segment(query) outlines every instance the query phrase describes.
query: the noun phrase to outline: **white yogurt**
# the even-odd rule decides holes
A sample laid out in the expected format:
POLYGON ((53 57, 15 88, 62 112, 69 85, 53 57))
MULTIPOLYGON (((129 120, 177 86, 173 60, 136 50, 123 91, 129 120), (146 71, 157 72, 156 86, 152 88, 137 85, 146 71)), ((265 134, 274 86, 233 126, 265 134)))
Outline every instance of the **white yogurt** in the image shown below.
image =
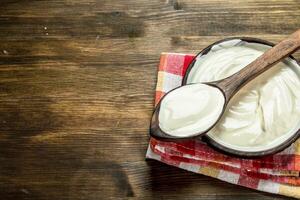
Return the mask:
MULTIPOLYGON (((213 129, 208 132, 209 136, 219 143, 233 149, 252 152, 265 150, 276 146, 292 136, 300 127, 300 68, 294 60, 287 58, 272 68, 250 82, 237 93, 231 100, 227 106, 225 112, 220 120, 213 129)), ((241 69, 261 55, 269 46, 253 43, 249 43, 239 40, 231 40, 214 46, 208 54, 200 56, 197 60, 188 77, 187 83, 191 83, 208 82, 223 79, 233 74, 241 69)))
POLYGON ((218 88, 204 84, 190 84, 192 85, 187 85, 174 90, 167 95, 165 97, 162 101, 160 106, 159 117, 159 125, 162 130, 170 135, 180 137, 190 136, 207 131, 211 126, 215 124, 223 110, 225 99, 223 94, 218 88))

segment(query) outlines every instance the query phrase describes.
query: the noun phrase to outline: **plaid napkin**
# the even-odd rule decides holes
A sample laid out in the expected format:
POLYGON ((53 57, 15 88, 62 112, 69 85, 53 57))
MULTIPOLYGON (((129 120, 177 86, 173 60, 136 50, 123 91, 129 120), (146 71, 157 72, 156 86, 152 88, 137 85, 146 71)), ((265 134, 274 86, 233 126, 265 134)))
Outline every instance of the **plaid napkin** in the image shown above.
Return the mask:
MULTIPOLYGON (((218 152, 208 146, 202 142, 193 140, 181 142, 166 142, 151 138, 148 150, 147 151, 146 158, 154 159, 189 171, 206 175, 231 183, 262 191, 300 198, 300 179, 299 175, 300 169, 300 139, 283 151, 279 153, 270 156, 266 156, 258 159, 244 159, 228 156, 218 152)), ((158 75, 155 99, 155 104, 157 104, 163 95, 172 89, 180 85, 183 77, 189 64, 195 55, 168 53, 162 53, 159 64, 158 75)))

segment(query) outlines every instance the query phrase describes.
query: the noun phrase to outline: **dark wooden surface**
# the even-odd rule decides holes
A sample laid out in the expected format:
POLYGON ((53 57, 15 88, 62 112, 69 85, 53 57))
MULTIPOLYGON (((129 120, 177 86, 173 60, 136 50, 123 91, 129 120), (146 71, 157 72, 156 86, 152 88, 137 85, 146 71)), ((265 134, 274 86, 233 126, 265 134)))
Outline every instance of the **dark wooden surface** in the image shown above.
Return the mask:
MULTIPOLYGON (((238 1, 198 0, 56 0, 43 1, 23 0, 1 0, 0 6, 0 199, 90 199, 127 198, 150 199, 285 199, 281 197, 262 193, 225 183, 211 178, 191 173, 156 162, 144 160, 148 139, 148 129, 154 101, 154 93, 159 55, 163 51, 195 53, 216 40, 231 36, 248 36, 257 37, 277 42, 300 27, 300 0, 274 1, 242 0, 238 1)), ((299 59, 300 53, 293 55, 299 59)))

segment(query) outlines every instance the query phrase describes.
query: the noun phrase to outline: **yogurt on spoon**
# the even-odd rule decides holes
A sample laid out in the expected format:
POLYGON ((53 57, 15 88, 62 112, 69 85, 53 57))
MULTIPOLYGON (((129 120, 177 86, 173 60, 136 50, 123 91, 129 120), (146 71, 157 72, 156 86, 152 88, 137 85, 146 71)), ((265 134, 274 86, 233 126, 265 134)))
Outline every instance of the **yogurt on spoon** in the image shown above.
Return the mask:
POLYGON ((162 130, 166 133, 173 136, 180 137, 189 137, 200 134, 205 132, 213 126, 218 120, 223 111, 225 100, 223 93, 217 88, 209 85, 199 83, 195 84, 186 85, 182 87, 178 88, 171 92, 163 98, 160 104, 159 118, 159 125, 162 130))

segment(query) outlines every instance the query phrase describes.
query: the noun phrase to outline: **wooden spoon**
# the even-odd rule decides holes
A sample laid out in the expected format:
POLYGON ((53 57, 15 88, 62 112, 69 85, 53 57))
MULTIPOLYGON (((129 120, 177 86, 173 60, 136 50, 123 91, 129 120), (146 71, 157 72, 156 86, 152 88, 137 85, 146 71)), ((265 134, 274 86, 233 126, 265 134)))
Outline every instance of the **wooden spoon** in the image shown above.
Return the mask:
MULTIPOLYGON (((234 96, 236 92, 240 89, 247 83, 262 73, 269 69, 284 58, 288 56, 300 48, 300 29, 299 29, 287 38, 268 50, 258 58, 236 73, 224 79, 218 81, 203 83, 195 83, 198 84, 205 84, 211 87, 218 88, 224 96, 224 104, 220 113, 218 117, 211 121, 210 125, 205 128, 205 130, 200 130, 196 132, 190 133, 186 133, 186 135, 179 135, 169 132, 163 131, 159 120, 159 116, 161 105, 165 98, 168 98, 169 95, 173 95, 175 92, 180 93, 179 90, 183 90, 187 85, 176 88, 165 95, 157 105, 152 117, 150 128, 150 132, 151 136, 162 139, 188 139, 202 135, 209 131, 219 120, 224 112, 227 105, 230 99, 234 96)), ((198 103, 195 107, 199 106, 198 103)))

